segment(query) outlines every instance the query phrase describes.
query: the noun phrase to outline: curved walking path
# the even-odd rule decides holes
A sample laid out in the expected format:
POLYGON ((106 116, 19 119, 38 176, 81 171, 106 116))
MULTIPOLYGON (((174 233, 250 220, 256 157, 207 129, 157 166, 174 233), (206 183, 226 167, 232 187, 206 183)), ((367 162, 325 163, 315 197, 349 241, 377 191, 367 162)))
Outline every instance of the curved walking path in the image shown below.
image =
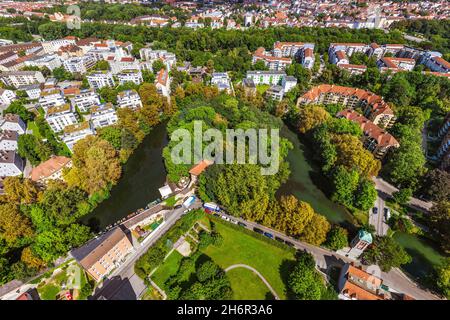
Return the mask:
POLYGON ((248 265, 244 264, 235 264, 230 266, 225 269, 225 272, 227 272, 233 269, 238 268, 245 268, 252 271, 254 273, 261 279, 271 292, 275 299, 276 300, 280 300, 279 296, 277 294, 268 281, 261 275, 259 271, 252 267, 248 265))

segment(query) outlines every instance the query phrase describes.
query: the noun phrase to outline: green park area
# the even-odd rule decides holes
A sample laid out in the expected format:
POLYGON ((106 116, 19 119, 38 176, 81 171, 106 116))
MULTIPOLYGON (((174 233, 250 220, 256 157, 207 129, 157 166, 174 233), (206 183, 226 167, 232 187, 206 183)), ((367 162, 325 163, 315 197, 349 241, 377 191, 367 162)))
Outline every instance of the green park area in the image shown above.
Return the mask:
MULTIPOLYGON (((212 244, 191 254, 190 259, 194 261, 188 265, 183 266, 183 256, 174 250, 155 271, 151 278, 158 286, 167 292, 168 286, 171 282, 170 279, 174 277, 181 277, 178 282, 188 282, 196 271, 196 266, 207 260, 211 260, 223 270, 235 264, 244 264, 254 268, 268 281, 281 299, 286 299, 286 291, 285 280, 294 261, 294 255, 293 251, 276 246, 268 240, 259 239, 257 234, 242 228, 214 218, 207 216, 199 220, 204 225, 214 227, 215 232, 219 233, 222 239, 220 245, 212 244)), ((238 267, 226 272, 232 291, 232 299, 252 299, 256 300, 273 299, 269 289, 259 277, 250 270, 238 267)))

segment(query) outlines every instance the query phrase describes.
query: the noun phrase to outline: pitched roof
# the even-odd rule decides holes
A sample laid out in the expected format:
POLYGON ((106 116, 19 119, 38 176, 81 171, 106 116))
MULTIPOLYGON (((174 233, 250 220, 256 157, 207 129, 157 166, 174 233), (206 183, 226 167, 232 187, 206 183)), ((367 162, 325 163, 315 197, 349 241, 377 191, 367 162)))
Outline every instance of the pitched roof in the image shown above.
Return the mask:
POLYGON ((31 174, 31 178, 34 182, 48 177, 62 169, 68 165, 71 161, 71 159, 63 156, 55 156, 33 168, 31 174))
POLYGON ((213 163, 212 161, 204 160, 198 163, 198 164, 191 168, 192 169, 188 172, 193 175, 198 176, 209 166, 213 163))

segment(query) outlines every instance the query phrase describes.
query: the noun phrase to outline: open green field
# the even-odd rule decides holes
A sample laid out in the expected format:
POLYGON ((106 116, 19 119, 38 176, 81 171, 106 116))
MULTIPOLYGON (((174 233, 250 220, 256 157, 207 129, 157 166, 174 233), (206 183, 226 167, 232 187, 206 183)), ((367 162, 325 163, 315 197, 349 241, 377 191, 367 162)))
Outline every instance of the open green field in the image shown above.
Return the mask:
POLYGON ((154 273, 151 277, 154 282, 161 288, 164 288, 164 284, 171 276, 175 274, 178 270, 179 265, 183 257, 179 252, 173 251, 167 258, 164 262, 154 273))
MULTIPOLYGON (((224 269, 235 264, 246 264, 258 270, 272 286, 282 300, 286 298, 286 290, 283 278, 287 277, 287 271, 294 261, 294 257, 293 253, 289 252, 246 234, 238 231, 228 226, 224 223, 216 223, 216 229, 223 237, 223 243, 219 248, 212 245, 205 249, 204 253, 212 259, 220 266, 224 269)), ((240 268, 235 270, 230 271, 232 279, 238 277, 237 281, 232 280, 232 287, 234 292, 242 299, 252 299, 253 294, 263 298, 268 290, 257 276, 250 272, 247 273, 240 268), (259 288, 258 292, 251 292, 247 287, 249 282, 254 282, 255 277, 262 285, 255 285, 255 290, 259 288)))
POLYGON ((227 273, 229 279, 233 290, 233 299, 238 300, 244 300, 248 299, 253 300, 264 300, 268 298, 273 299, 272 295, 267 287, 259 277, 250 270, 243 268, 237 268, 229 271, 227 273))
POLYGON ((32 133, 36 138, 41 139, 42 139, 42 137, 36 124, 34 121, 28 123, 28 127, 27 129, 32 131, 32 133))

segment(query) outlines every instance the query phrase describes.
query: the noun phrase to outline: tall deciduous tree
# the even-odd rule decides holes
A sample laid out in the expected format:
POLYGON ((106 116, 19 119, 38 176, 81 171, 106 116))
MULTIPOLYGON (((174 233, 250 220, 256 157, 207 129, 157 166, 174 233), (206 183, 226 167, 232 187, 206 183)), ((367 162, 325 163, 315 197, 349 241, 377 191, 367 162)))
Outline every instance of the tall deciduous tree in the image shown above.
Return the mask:
POLYGON ((0 233, 1 237, 5 239, 9 243, 15 242, 18 238, 23 237, 30 237, 34 234, 31 225, 30 220, 20 212, 17 206, 9 203, 0 205, 0 233))

